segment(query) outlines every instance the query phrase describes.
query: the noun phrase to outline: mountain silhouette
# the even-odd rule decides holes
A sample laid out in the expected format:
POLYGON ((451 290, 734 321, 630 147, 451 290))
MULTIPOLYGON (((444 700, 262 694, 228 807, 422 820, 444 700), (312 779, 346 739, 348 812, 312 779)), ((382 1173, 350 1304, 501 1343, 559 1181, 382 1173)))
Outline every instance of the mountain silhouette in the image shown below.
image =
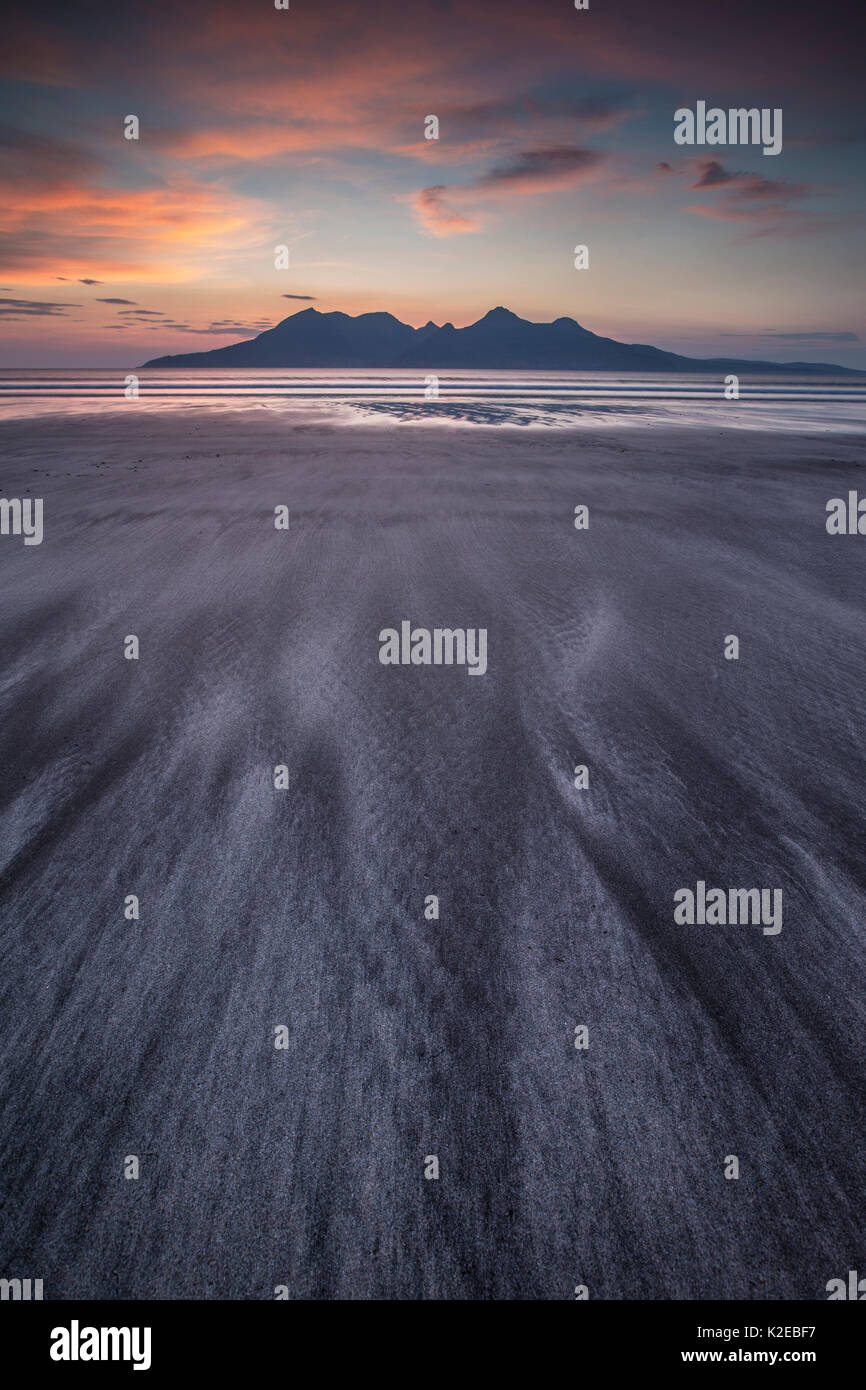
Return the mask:
POLYGON ((566 316, 549 323, 532 323, 499 306, 472 325, 457 330, 450 322, 440 327, 431 322, 416 330, 385 311, 353 317, 341 312, 323 313, 312 308, 302 309, 256 337, 214 350, 163 356, 147 361, 145 367, 271 367, 572 370, 590 371, 747 373, 754 372, 841 373, 863 375, 854 369, 824 363, 763 361, 726 358, 691 358, 643 344, 627 344, 596 335, 566 316))

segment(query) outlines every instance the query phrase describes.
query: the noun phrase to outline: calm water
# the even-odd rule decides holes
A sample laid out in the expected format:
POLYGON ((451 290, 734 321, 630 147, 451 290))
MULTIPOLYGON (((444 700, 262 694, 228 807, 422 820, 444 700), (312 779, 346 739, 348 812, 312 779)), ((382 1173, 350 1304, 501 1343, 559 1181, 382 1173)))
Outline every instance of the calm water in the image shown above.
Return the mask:
POLYGON ((0 418, 131 410, 261 409, 340 422, 380 421, 389 418, 418 423, 464 423, 568 426, 589 420, 597 424, 645 424, 650 421, 717 423, 755 428, 862 429, 866 423, 866 377, 741 376, 738 401, 725 400, 722 376, 502 371, 452 371, 429 375, 398 370, 242 369, 112 369, 3 369, 0 373, 0 418), (137 397, 126 394, 137 386, 137 397))

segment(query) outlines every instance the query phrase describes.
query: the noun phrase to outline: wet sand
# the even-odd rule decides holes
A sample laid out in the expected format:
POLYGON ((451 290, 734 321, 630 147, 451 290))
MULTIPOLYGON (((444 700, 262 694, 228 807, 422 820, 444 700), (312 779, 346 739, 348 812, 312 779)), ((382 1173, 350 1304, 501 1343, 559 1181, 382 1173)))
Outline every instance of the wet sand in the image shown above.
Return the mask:
POLYGON ((827 1281, 863 1264, 866 871, 863 838, 866 538, 826 535, 825 502, 865 484, 862 439, 699 430, 343 427, 249 411, 191 411, 0 422, 0 496, 44 498, 44 543, 0 536, 2 979, 0 1274, 44 1279, 46 1297, 271 1298, 280 1284, 295 1298, 568 1298, 584 1283, 591 1298, 824 1298, 827 1281), (415 625, 488 629, 488 671, 380 665, 378 632, 407 618, 415 625), (697 883, 783 889, 784 929, 675 924, 674 892, 697 883), (140 921, 123 919, 126 895, 140 897, 140 921), (139 636, 140 660, 123 659, 126 635, 139 636), (740 660, 723 659, 726 635, 739 636, 740 660), (273 528, 277 505, 290 507, 290 531, 273 528), (125 1156, 140 1157, 140 1179, 124 1180, 125 1156), (288 766, 289 790, 274 790, 274 765, 288 766), (424 919, 427 895, 440 896, 439 921, 424 919), (572 526, 579 503, 590 507, 589 530, 572 526), (589 767, 589 789, 573 787, 575 765, 589 767), (424 1180, 427 1155, 439 1157, 440 1179, 424 1180), (726 1156, 739 1157, 740 1179, 724 1179, 726 1156), (589 1026, 589 1051, 573 1047, 579 1024, 589 1026))

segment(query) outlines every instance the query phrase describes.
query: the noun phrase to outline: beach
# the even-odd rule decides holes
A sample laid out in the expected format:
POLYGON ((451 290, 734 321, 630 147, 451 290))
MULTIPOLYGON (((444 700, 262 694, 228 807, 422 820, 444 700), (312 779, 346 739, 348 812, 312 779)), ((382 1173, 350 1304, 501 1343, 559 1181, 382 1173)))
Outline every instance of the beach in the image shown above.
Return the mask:
POLYGON ((827 500, 866 490, 862 435, 697 426, 533 429, 453 422, 427 428, 384 417, 349 426, 315 414, 185 408, 0 420, 0 496, 44 499, 43 543, 1 537, 0 900, 2 919, 2 1271, 45 1280, 45 1298, 221 1298, 574 1299, 812 1299, 863 1262, 866 872, 863 837, 866 539, 826 533, 827 500), (486 630, 486 668, 381 663, 380 631, 414 627, 486 630), (782 926, 675 922, 674 894, 697 885, 782 890, 782 926))

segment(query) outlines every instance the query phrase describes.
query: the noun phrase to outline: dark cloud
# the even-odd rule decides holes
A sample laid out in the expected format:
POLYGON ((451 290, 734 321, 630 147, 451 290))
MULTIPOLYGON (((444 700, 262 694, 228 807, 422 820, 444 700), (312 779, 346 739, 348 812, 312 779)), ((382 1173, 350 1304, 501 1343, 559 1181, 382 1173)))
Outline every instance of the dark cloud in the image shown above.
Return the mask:
MULTIPOLYGON (((140 331, 159 333, 167 331, 209 336, 255 337, 265 328, 273 326, 270 320, 248 325, 238 321, 213 321, 204 327, 195 327, 187 323, 166 319, 160 315, 161 321, 157 322, 139 318, 133 319, 125 318, 121 321, 102 325, 105 330, 133 332, 140 331)), ((142 311, 150 314, 154 311, 142 311)))
POLYGON ((528 91, 515 97, 496 101, 480 102, 452 108, 444 108, 450 117, 465 121, 475 129, 488 122, 499 124, 506 118, 523 115, 536 116, 566 117, 579 120, 594 121, 624 114, 629 108, 624 102, 609 98, 553 99, 528 91))
POLYGON ((674 172, 671 165, 665 161, 660 161, 655 165, 655 169, 660 172, 667 173, 672 173, 674 172))
POLYGON ((118 305, 134 305, 138 302, 120 298, 97 298, 96 302, 100 303, 118 305))
POLYGON ((744 176, 739 173, 726 170, 719 161, 711 159, 700 162, 699 167, 701 171, 697 180, 690 186, 694 189, 711 187, 729 183, 744 176))
POLYGON ((743 171, 728 170, 717 160, 709 159, 699 162, 699 178, 689 186, 692 190, 708 189, 728 186, 741 198, 770 198, 776 200, 802 196, 810 190, 806 184, 795 184, 779 179, 770 179, 743 171))
POLYGON ((840 344, 860 341, 859 334, 849 331, 816 331, 806 330, 798 332, 784 332, 773 330, 767 330, 759 333, 735 333, 725 332, 719 335, 725 337, 748 338, 755 338, 765 340, 784 340, 798 342, 803 344, 828 342, 840 344))
POLYGON ((480 189, 509 188, 529 190, 535 185, 541 190, 570 182, 573 176, 592 171, 603 162, 603 155, 597 151, 583 147, 553 147, 544 149, 526 150, 514 156, 506 163, 494 167, 478 179, 475 186, 480 189))
MULTIPOLYGON (((257 325, 245 324, 234 321, 212 321, 208 326, 197 328, 188 327, 185 331, 198 334, 207 335, 224 336, 228 334, 236 334, 242 337, 256 336, 262 329, 261 324, 257 325)), ((271 327, 270 321, 264 327, 271 327)))
POLYGON ((14 189, 18 197, 29 192, 43 193, 48 187, 52 193, 80 186, 81 180, 94 178, 104 168, 103 161, 87 151, 26 130, 0 124, 0 180, 7 189, 14 189))
POLYGON ((22 300, 1 298, 0 303, 0 317, 8 319, 34 317, 61 316, 65 315, 67 309, 80 307, 74 304, 59 302, 22 300))
MULTIPOLYGON (((505 77, 505 90, 515 90, 515 68, 549 72, 552 58, 633 81, 642 78, 691 82, 699 72, 709 92, 723 86, 744 87, 773 77, 775 91, 785 82, 793 91, 834 93, 843 109, 846 96, 858 106, 862 98, 862 62, 857 44, 841 40, 856 33, 863 14, 857 0, 837 0, 819 22, 809 0, 728 0, 721 23, 717 8, 683 0, 666 0, 663 15, 645 0, 622 0, 576 20, 573 6, 558 0, 473 0, 473 4, 441 6, 430 1, 379 0, 359 24, 357 0, 329 0, 326 10, 328 67, 341 75, 350 58, 369 75, 385 60, 395 72, 405 65, 416 83, 420 57, 432 48, 440 63, 427 59, 422 76, 470 74, 466 102, 488 73, 505 77)), ((58 86, 103 86, 110 76, 123 89, 131 80, 191 82, 194 68, 222 94, 233 60, 254 76, 257 88, 273 80, 290 87, 303 81, 322 49, 322 6, 299 6, 297 16, 278 31, 266 6, 240 6, 236 0, 212 0, 207 9, 207 64, 195 64, 202 42, 200 5, 176 0, 150 0, 148 7, 119 7, 115 0, 90 0, 82 7, 50 1, 40 6, 17 6, 4 27, 2 66, 8 76, 58 86)))
POLYGON ((608 128, 635 112, 629 99, 594 96, 576 99, 556 99, 530 89, 510 98, 443 107, 440 113, 443 130, 448 139, 466 140, 473 143, 486 136, 499 137, 517 134, 529 125, 538 130, 543 126, 568 130, 573 138, 575 123, 594 130, 608 128))
POLYGON ((291 300, 313 301, 317 299, 317 296, 308 295, 284 294, 280 297, 291 300))
POLYGON ((95 279, 88 279, 79 279, 79 283, 89 286, 98 285, 105 283, 95 279))
POLYGON ((774 235, 795 236, 828 231, 830 224, 826 218, 804 216, 802 209, 791 205, 812 193, 809 185, 792 183, 781 179, 770 179, 747 171, 727 169, 716 158, 688 161, 693 171, 697 169, 697 178, 689 185, 692 190, 712 195, 711 201, 689 205, 685 211, 705 218, 742 224, 750 238, 774 235))

